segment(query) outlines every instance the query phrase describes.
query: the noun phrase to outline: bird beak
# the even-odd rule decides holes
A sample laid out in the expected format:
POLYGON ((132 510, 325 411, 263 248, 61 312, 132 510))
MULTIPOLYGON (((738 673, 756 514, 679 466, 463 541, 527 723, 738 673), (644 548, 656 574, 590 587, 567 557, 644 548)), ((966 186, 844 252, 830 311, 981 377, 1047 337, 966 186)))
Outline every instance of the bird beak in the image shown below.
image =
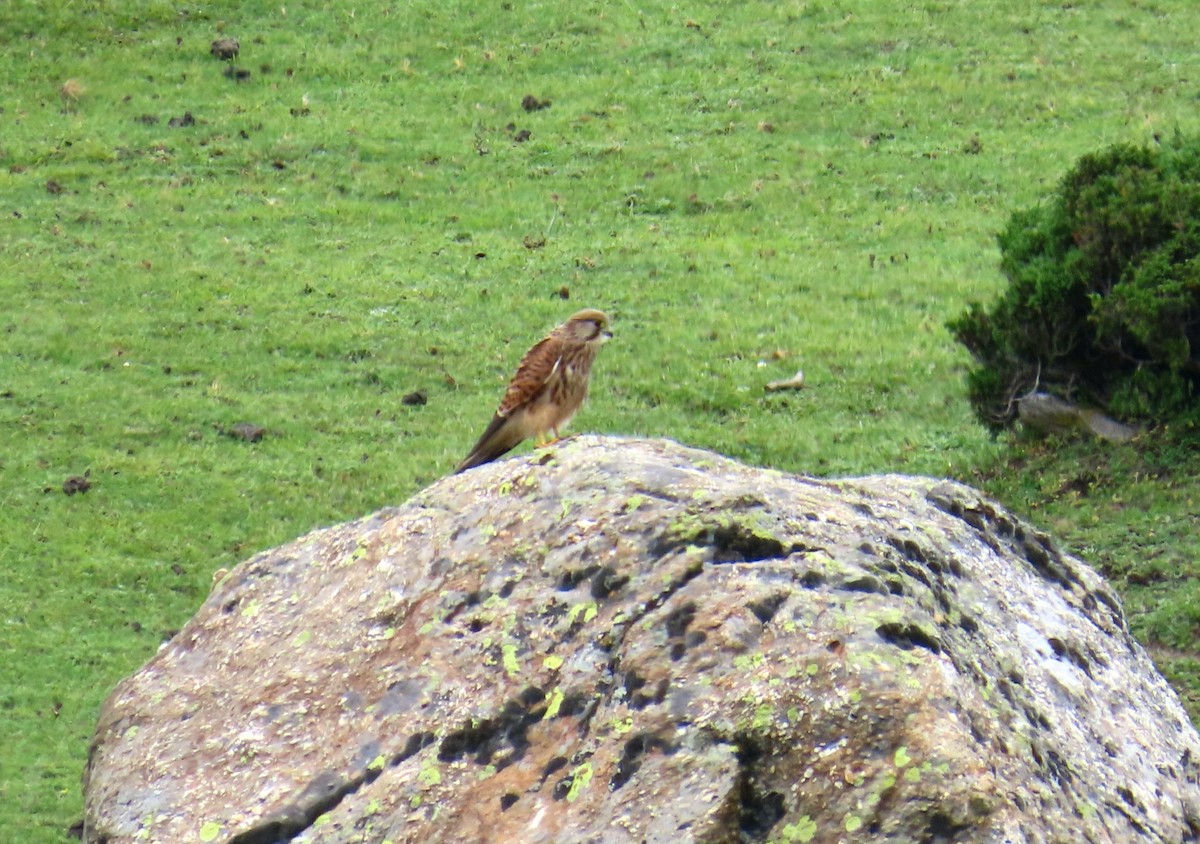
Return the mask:
POLYGON ((600 342, 605 343, 612 339, 613 335, 611 331, 607 330, 600 333, 600 342))

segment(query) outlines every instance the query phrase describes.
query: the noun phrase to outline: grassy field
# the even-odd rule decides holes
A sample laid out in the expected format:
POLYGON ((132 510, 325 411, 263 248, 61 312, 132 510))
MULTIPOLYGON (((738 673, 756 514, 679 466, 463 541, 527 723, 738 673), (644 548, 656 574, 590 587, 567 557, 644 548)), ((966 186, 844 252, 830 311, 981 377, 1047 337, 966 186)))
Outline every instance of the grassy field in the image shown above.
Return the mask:
POLYGON ((1116 141, 1150 142, 1155 133, 1198 130, 1194 0, 957 3, 713 2, 340 4, 219 0, 191 6, 162 0, 9 0, 0 11, 0 300, 0 840, 60 843, 81 812, 79 780, 98 706, 116 681, 136 669, 204 600, 213 572, 311 529, 397 503, 449 471, 484 427, 521 352, 578 307, 609 310, 617 336, 598 360, 591 402, 573 427, 596 432, 666 436, 759 464, 827 476, 897 471, 957 477, 987 489, 1115 579, 1136 631, 1200 715, 1200 542, 1194 497, 1200 451, 1179 431, 1121 450, 1084 443, 991 442, 969 415, 962 378, 966 361, 943 322, 1002 288, 993 236, 1013 210, 1038 201, 1079 155, 1116 141), (805 392, 766 394, 762 385, 804 369, 805 392), (241 41, 232 63, 210 56, 209 42, 225 35, 241 41), (266 429, 260 443, 227 435, 241 421, 266 429), (86 473, 88 492, 66 496, 63 481, 86 473))

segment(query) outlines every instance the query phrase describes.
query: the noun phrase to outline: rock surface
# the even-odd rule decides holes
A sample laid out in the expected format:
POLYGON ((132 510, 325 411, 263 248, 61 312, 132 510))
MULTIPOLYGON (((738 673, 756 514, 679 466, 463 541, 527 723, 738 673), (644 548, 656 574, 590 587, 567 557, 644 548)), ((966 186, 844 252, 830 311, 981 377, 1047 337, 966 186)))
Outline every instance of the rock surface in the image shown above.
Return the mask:
POLYGON ((1200 836, 1199 740, 1177 699, 1126 629, 1116 597, 1095 573, 971 488, 938 480, 891 476, 825 482, 756 469, 667 442, 580 437, 539 452, 444 479, 399 508, 314 533, 243 563, 219 584, 191 622, 109 698, 101 715, 85 775, 86 842, 708 842, 1179 842, 1200 836))
POLYGON ((1140 433, 1136 427, 1124 424, 1094 408, 1081 407, 1051 394, 1043 392, 1034 392, 1017 400, 1018 417, 1024 426, 1041 434, 1057 434, 1076 431, 1087 431, 1104 440, 1114 443, 1127 443, 1140 433))

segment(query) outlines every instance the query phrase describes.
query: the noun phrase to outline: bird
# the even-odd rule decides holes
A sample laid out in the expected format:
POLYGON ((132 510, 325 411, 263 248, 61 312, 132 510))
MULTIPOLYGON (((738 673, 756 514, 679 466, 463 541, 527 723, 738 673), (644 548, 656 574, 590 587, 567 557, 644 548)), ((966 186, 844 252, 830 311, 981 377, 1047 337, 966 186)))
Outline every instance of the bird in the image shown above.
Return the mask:
POLYGON ((599 348, 612 337, 608 315, 598 310, 586 309, 576 313, 535 345, 524 355, 492 420, 475 445, 455 469, 456 474, 497 459, 531 436, 540 440, 548 432, 552 432, 555 440, 586 399, 591 365, 599 348))

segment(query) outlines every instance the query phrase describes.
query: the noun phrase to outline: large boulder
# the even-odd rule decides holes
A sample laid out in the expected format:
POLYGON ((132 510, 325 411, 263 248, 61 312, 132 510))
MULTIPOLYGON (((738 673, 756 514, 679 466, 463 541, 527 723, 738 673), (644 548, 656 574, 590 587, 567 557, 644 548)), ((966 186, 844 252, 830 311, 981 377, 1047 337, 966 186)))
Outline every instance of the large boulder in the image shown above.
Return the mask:
POLYGON ((219 585, 189 624, 111 695, 101 714, 85 775, 85 840, 91 842, 650 842, 1179 842, 1200 836, 1200 740, 1171 690, 1127 630, 1118 601, 1101 577, 975 490, 940 480, 895 476, 823 481, 752 468, 668 442, 580 437, 539 452, 444 479, 400 507, 310 535, 242 563, 219 585))

